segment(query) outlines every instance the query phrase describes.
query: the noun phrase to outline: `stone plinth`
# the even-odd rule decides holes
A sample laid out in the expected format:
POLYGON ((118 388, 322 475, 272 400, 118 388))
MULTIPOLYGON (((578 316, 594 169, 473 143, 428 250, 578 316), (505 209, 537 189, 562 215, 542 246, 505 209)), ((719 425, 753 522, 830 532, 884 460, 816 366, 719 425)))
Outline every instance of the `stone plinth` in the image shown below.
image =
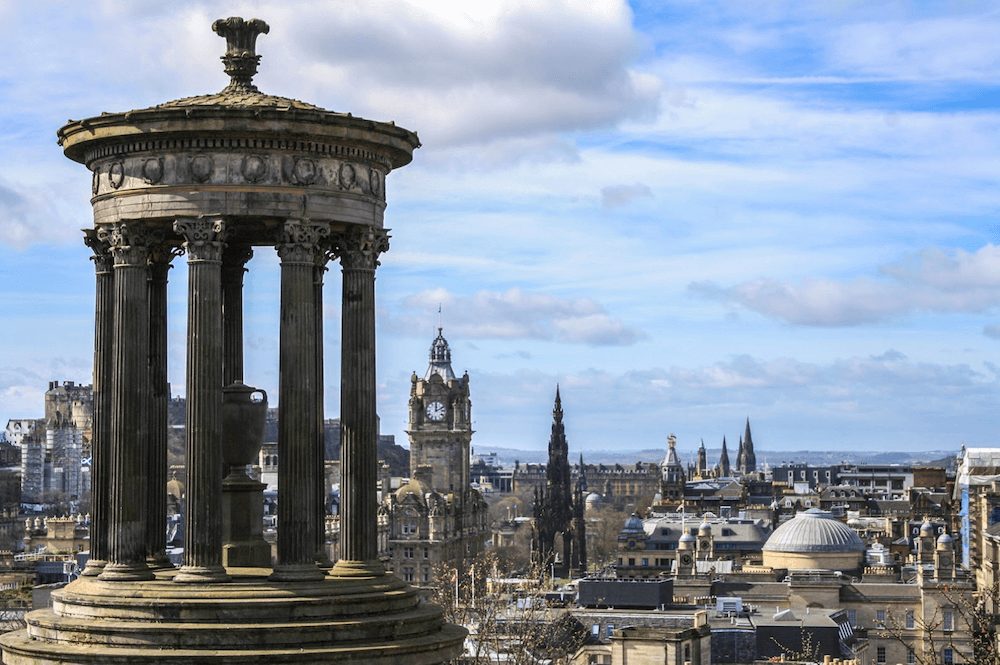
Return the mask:
POLYGON ((233 567, 269 567, 271 563, 271 546, 263 539, 263 492, 267 485, 248 478, 237 478, 227 477, 223 483, 223 565, 228 568, 233 567))
POLYGON ((403 661, 416 665, 439 663, 459 654, 466 631, 442 622, 440 608, 420 602, 415 590, 392 576, 373 580, 326 580, 322 582, 276 583, 267 581, 270 569, 230 568, 231 582, 219 584, 179 585, 171 581, 174 572, 159 571, 155 581, 126 583, 84 578, 53 594, 53 608, 28 613, 26 630, 0 635, 4 664, 13 665, 48 663, 63 665, 125 663, 137 665, 157 663, 185 664, 332 663, 348 660, 388 665, 403 661))

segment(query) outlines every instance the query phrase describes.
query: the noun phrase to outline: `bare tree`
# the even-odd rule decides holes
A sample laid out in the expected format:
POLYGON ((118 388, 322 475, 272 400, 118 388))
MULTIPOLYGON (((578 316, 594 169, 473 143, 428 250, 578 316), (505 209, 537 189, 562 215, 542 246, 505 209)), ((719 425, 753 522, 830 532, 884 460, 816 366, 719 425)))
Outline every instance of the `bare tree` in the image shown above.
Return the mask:
POLYGON ((997 644, 996 623, 998 618, 993 612, 998 600, 998 585, 994 584, 991 588, 977 590, 945 587, 938 590, 940 600, 929 614, 915 608, 907 609, 903 613, 887 612, 885 622, 874 633, 877 637, 893 640, 912 652, 914 661, 920 665, 944 665, 944 649, 951 649, 954 663, 967 662, 982 665, 1000 665, 1000 652, 997 644))
POLYGON ((502 662, 506 665, 533 665, 542 660, 558 661, 575 652, 586 636, 586 630, 564 610, 551 608, 546 605, 544 597, 546 566, 535 564, 517 578, 510 577, 512 571, 495 551, 489 550, 477 556, 469 567, 463 571, 443 565, 436 573, 440 582, 432 599, 443 607, 446 619, 470 629, 466 652, 461 661, 470 665, 484 665, 502 662))

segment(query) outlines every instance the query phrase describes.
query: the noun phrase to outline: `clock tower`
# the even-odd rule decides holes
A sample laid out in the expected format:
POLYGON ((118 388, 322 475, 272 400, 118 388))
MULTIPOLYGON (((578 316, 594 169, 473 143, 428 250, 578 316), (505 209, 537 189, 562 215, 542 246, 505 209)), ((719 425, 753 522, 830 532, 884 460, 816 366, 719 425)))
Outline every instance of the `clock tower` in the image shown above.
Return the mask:
POLYGON ((473 431, 471 427, 471 405, 468 373, 458 379, 452 369, 450 348, 440 329, 432 343, 428 368, 422 379, 415 372, 411 377, 411 387, 407 433, 409 437, 411 476, 416 476, 420 467, 431 467, 431 487, 444 494, 451 492, 461 501, 469 487, 469 466, 470 448, 473 431))

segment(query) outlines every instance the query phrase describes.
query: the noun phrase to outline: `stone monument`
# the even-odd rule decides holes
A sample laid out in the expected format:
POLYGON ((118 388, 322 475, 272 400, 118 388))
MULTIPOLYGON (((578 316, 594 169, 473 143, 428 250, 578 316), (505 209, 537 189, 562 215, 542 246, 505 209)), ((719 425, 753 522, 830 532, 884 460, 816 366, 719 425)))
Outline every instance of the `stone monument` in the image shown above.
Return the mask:
POLYGON ((262 21, 232 17, 211 26, 228 44, 222 60, 231 81, 220 93, 179 99, 148 108, 68 122, 57 134, 65 155, 92 171, 94 227, 84 231, 96 271, 91 559, 80 579, 53 594, 52 607, 30 612, 26 629, 0 636, 4 664, 158 663, 440 663, 460 653, 465 630, 443 622, 440 609, 420 601, 415 590, 384 571, 376 550, 375 272, 389 239, 383 226, 386 175, 409 162, 419 139, 408 130, 260 92, 251 81, 259 64, 254 42, 270 28, 262 21), (241 503, 239 472, 224 482, 223 418, 224 389, 243 382, 242 277, 255 249, 274 246, 280 259, 278 552, 273 566, 243 566, 257 555, 252 545, 226 558, 223 537, 235 529, 254 542, 244 525, 224 524, 224 506, 241 503), (186 414, 186 491, 183 565, 175 569, 165 558, 166 472, 166 294, 170 262, 181 254, 188 262, 186 414), (339 260, 343 271, 341 409, 342 439, 341 560, 324 570, 322 310, 324 271, 331 260, 339 260))

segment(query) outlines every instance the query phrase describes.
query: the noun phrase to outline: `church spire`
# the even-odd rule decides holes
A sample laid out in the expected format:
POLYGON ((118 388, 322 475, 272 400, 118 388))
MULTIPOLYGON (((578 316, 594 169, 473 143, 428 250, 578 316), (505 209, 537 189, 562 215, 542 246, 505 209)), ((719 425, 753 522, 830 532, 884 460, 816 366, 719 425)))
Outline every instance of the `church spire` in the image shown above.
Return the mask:
POLYGON ((754 450, 750 427, 749 419, 747 416, 745 430, 743 437, 744 453, 744 460, 741 466, 741 470, 744 474, 756 472, 756 458, 754 450))
POLYGON ((720 477, 726 477, 730 476, 731 470, 729 457, 727 447, 727 443, 724 435, 718 468, 720 477))

